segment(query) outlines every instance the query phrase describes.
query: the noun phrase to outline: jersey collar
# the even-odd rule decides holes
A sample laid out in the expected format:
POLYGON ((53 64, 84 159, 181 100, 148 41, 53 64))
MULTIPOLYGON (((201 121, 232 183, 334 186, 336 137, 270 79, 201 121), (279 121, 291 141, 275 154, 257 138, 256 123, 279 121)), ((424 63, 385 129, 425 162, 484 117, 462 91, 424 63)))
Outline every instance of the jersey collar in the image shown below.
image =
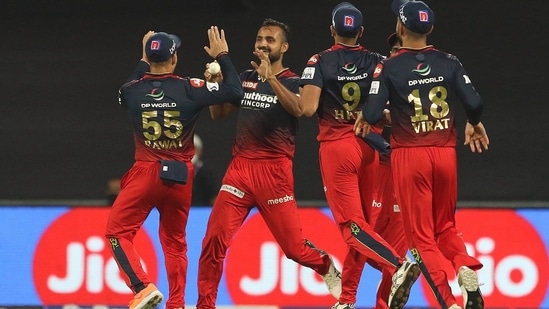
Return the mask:
POLYGON ((365 48, 361 45, 360 44, 354 45, 349 45, 341 43, 336 43, 330 48, 333 50, 345 49, 348 50, 365 50, 365 48))

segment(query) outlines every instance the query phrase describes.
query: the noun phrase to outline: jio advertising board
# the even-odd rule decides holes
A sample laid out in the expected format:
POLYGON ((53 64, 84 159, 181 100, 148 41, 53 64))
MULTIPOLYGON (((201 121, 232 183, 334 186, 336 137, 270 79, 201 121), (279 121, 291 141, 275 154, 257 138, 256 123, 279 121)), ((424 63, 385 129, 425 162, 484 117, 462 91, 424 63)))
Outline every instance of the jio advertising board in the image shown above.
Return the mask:
MULTIPOLYGON (((123 306, 133 297, 120 276, 103 234, 109 208, 97 207, 5 207, 0 207, 0 225, 3 229, 0 235, 0 305, 36 305, 55 306, 65 304, 123 306)), ((549 307, 548 287, 549 209, 460 209, 457 213, 458 226, 461 230, 469 252, 485 265, 478 273, 487 307, 510 308, 514 307, 529 308, 549 307)), ((218 306, 262 304, 283 307, 312 307, 329 308, 335 301, 328 293, 320 276, 286 258, 257 212, 252 212, 235 238, 226 258, 225 271, 219 288, 218 306)), ((316 245, 333 254, 340 269, 346 252, 346 248, 327 208, 305 208, 300 210, 304 234, 316 245)), ((169 294, 162 253, 158 237, 158 214, 154 210, 136 237, 137 249, 141 255, 143 264, 152 279, 164 294, 169 294)), ((210 208, 193 208, 190 214, 187 230, 189 267, 186 291, 186 304, 195 304, 197 299, 197 267, 201 244, 210 208)), ((359 288, 357 307, 370 308, 374 305, 375 291, 381 274, 368 266, 364 270, 359 288)), ((413 289, 408 304, 412 307, 437 307, 436 301, 421 276, 413 289)), ((452 268, 447 264, 447 273, 454 293, 460 302, 460 291, 452 268)))

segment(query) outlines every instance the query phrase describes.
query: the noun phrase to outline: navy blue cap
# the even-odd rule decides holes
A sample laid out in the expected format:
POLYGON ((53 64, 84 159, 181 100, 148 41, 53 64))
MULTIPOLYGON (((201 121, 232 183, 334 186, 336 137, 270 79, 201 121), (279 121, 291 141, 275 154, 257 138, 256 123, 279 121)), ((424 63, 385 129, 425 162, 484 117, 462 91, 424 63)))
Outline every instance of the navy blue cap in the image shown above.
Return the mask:
POLYGON ((332 14, 332 25, 338 35, 345 37, 355 37, 359 31, 362 26, 363 18, 362 14, 355 6, 348 2, 342 2, 333 9, 332 14))
POLYGON ((402 0, 394 0, 392 3, 392 11, 398 16, 400 20, 407 29, 415 33, 424 34, 429 32, 434 24, 435 18, 434 12, 429 7, 429 6, 422 1, 408 0, 410 1, 402 0))
POLYGON ((162 32, 157 32, 150 37, 147 41, 145 48, 145 50, 147 57, 150 62, 163 62, 169 60, 175 54, 176 50, 180 47, 181 43, 180 38, 175 35, 162 32))

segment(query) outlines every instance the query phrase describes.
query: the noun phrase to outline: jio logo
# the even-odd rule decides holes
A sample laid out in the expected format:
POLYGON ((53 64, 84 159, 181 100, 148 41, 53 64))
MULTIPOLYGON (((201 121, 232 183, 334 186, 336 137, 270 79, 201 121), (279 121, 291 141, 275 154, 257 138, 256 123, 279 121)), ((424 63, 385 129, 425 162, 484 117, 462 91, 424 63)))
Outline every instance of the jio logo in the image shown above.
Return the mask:
MULTIPOLYGON (((311 269, 300 265, 287 258, 269 230, 260 214, 256 212, 245 222, 235 237, 227 254, 225 272, 229 293, 234 304, 273 304, 294 306, 299 305, 325 305, 333 302, 333 298, 329 293, 321 277, 311 269)), ((303 235, 319 248, 324 250, 331 254, 338 269, 340 269, 347 251, 347 246, 343 240, 337 226, 331 218, 317 209, 300 209, 299 214, 302 223, 303 235)))
MULTIPOLYGON (((512 210, 476 210, 459 210, 456 214, 456 225, 462 234, 468 253, 476 258, 483 264, 483 268, 477 271, 481 291, 486 303, 493 307, 512 308, 510 307, 538 308, 543 301, 548 287, 549 273, 548 258, 543 240, 536 230, 529 222, 512 210)), ((448 262, 446 270, 452 291, 458 302, 462 304, 462 295, 455 275, 455 271, 448 262)), ((425 295, 431 305, 436 306, 438 305, 426 282, 422 278, 422 284, 425 295)))
MULTIPOLYGON (((86 304, 94 304, 99 301, 106 305, 118 305, 127 303, 132 294, 120 275, 116 262, 112 257, 108 241, 104 236, 105 228, 109 212, 109 208, 74 208, 58 218, 46 229, 40 240, 35 252, 33 262, 33 276, 36 290, 41 300, 44 305, 56 305, 69 303, 86 304)), ((157 260, 153 243, 145 230, 140 230, 134 240, 134 244, 142 259, 142 264, 154 283, 158 276, 157 265, 157 260)))

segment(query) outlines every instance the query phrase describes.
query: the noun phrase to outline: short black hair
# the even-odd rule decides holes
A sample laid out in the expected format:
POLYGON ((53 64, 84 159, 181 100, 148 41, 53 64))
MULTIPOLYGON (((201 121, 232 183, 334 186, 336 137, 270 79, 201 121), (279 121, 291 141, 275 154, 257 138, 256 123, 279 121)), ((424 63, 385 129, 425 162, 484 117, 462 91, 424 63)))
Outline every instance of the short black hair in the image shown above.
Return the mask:
POLYGON ((288 25, 282 22, 275 20, 271 18, 266 18, 263 22, 261 26, 261 27, 265 27, 274 26, 278 27, 282 30, 285 41, 288 42, 290 41, 290 29, 288 25))

